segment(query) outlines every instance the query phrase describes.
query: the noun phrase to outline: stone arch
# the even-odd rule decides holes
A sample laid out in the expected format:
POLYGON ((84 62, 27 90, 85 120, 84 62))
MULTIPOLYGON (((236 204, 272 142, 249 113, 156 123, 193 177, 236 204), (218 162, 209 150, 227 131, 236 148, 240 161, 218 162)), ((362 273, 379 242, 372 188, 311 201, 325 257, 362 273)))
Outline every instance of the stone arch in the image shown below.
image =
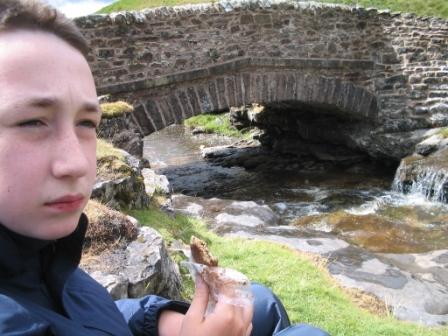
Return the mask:
POLYGON ((337 77, 332 77, 304 72, 303 70, 281 70, 273 69, 269 71, 252 69, 248 71, 212 76, 196 81, 183 83, 179 85, 169 85, 159 90, 153 90, 150 96, 141 96, 134 101, 136 107, 133 116, 134 121, 138 124, 142 133, 146 135, 175 123, 180 123, 189 117, 203 113, 222 111, 226 110, 233 106, 240 106, 252 103, 268 104, 294 101, 309 105, 330 107, 343 118, 358 120, 369 120, 375 122, 378 115, 377 98, 364 87, 337 77))

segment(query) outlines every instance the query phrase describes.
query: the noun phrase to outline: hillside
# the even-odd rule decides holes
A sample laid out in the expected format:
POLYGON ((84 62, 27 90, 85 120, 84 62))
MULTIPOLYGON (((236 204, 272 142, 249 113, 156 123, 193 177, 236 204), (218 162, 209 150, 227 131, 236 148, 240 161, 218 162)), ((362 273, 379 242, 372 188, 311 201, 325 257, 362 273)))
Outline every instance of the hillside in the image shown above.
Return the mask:
MULTIPOLYGON (((388 9, 395 11, 415 13, 421 16, 431 16, 448 18, 448 0, 326 0, 321 2, 345 4, 350 5, 356 5, 364 7, 372 7, 380 9, 388 9)), ((139 10, 145 8, 164 6, 169 6, 208 2, 203 0, 119 0, 114 3, 101 9, 98 13, 107 13, 126 10, 139 10)))

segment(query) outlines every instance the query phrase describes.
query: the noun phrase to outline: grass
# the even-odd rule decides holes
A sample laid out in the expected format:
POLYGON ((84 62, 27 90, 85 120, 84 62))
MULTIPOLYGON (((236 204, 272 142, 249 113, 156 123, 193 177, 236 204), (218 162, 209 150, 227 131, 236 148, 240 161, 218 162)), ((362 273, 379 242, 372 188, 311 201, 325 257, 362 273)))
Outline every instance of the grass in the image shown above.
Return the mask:
POLYGON ((444 138, 448 138, 448 127, 442 129, 437 133, 439 134, 444 138))
POLYGON ((105 7, 98 11, 98 13, 108 13, 120 11, 131 10, 141 10, 145 8, 151 8, 165 6, 175 6, 180 5, 202 3, 210 2, 212 1, 196 0, 119 0, 105 7))
POLYGON ((222 135, 226 136, 244 138, 250 138, 250 133, 240 131, 231 125, 229 117, 229 113, 224 113, 222 114, 201 114, 190 118, 184 121, 185 125, 191 128, 201 128, 204 132, 209 133, 213 133, 222 135))
MULTIPOLYGON (((448 18, 448 1, 444 0, 327 0, 319 2, 328 3, 346 4, 348 5, 366 7, 372 7, 380 9, 389 9, 393 11, 408 12, 417 14, 421 16, 431 16, 448 18)), ((126 10, 140 10, 146 8, 150 8, 164 6, 170 6, 208 2, 203 0, 120 0, 100 10, 99 13, 108 13, 126 10)))
POLYGON ((102 118, 108 119, 116 117, 118 117, 125 114, 126 113, 131 113, 133 110, 133 106, 123 101, 119 101, 115 102, 105 103, 101 104, 102 116, 102 118))
MULTIPOLYGON (((203 222, 182 215, 172 216, 167 215, 154 206, 147 210, 130 212, 144 225, 148 225, 158 230, 169 243, 176 239, 188 243, 192 234, 208 241, 211 251, 220 259, 220 265, 236 269, 247 275, 250 279, 266 285, 272 289, 283 301, 293 323, 309 323, 327 330, 333 336, 444 336, 448 336, 448 328, 428 328, 409 323, 398 321, 390 316, 381 317, 373 315, 357 307, 346 292, 342 290, 323 267, 318 267, 308 258, 284 246, 268 242, 247 240, 236 238, 223 238, 209 232, 203 222)), ((190 281, 186 293, 192 294, 192 285, 190 281)))
POLYGON ((100 160, 106 157, 112 156, 124 162, 125 159, 123 153, 115 147, 110 143, 103 139, 98 138, 97 141, 97 145, 96 154, 97 160, 100 160))
POLYGON ((448 1, 444 0, 327 0, 323 2, 333 3, 364 7, 371 7, 381 9, 388 9, 392 11, 405 12, 418 14, 420 16, 430 16, 448 18, 448 1))

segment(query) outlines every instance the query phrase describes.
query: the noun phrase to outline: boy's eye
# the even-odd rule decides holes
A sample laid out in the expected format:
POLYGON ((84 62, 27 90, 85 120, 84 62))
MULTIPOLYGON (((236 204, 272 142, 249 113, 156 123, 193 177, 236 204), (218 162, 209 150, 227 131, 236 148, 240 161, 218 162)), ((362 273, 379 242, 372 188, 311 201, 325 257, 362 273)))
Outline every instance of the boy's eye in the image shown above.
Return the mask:
POLYGON ((28 120, 20 122, 17 125, 20 127, 36 127, 46 125, 41 120, 37 119, 30 119, 32 120, 28 120))
POLYGON ((79 122, 79 125, 85 127, 89 128, 96 129, 97 125, 96 122, 95 122, 91 120, 83 120, 79 122))

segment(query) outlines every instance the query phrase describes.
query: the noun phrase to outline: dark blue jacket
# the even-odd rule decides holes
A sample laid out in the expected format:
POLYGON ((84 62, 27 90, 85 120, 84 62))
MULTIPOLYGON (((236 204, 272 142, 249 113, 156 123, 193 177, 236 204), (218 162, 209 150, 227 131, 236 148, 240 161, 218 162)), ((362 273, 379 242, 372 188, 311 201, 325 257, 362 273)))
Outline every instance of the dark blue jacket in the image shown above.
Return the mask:
POLYGON ((5 336, 24 335, 28 336, 55 335, 85 336, 112 335, 122 336, 133 335, 157 335, 157 317, 164 308, 185 313, 189 305, 182 302, 168 300, 155 296, 149 296, 139 299, 130 299, 114 302, 104 288, 78 267, 81 255, 82 245, 87 226, 87 218, 83 215, 75 232, 69 236, 53 242, 33 239, 13 233, 0 224, 0 335, 5 336))

